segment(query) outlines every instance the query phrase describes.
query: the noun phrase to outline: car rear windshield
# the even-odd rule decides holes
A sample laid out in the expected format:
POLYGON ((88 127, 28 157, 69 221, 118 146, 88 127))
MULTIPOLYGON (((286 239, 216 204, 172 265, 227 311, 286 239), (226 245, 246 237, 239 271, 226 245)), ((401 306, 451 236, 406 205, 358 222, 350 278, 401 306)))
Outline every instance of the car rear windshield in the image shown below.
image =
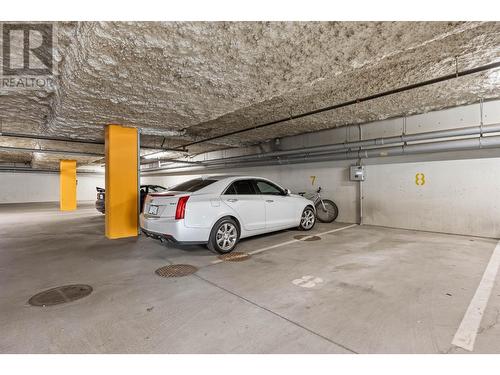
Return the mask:
POLYGON ((171 191, 195 192, 217 181, 215 180, 201 179, 193 179, 175 186, 169 189, 171 191))
POLYGON ((160 186, 150 186, 149 189, 150 191, 155 192, 161 192, 167 190, 164 187, 160 186))

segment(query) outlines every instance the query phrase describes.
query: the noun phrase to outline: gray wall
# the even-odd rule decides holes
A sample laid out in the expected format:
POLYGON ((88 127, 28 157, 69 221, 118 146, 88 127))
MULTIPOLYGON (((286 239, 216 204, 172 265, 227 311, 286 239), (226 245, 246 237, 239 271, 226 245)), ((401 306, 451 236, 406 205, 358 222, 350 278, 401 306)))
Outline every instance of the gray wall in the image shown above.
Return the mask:
MULTIPOLYGON (((483 158, 479 159, 449 160, 411 163, 397 163, 373 165, 366 165, 367 178, 363 184, 363 223, 390 227, 500 238, 500 158, 483 158), (425 177, 425 185, 416 185, 416 173, 423 173, 425 177)), ((323 196, 334 200, 338 205, 340 210, 338 221, 352 223, 359 221, 359 196, 358 183, 349 181, 348 166, 332 166, 327 163, 316 163, 288 166, 237 169, 236 173, 263 176, 277 181, 294 192, 311 190, 319 186, 324 187, 323 196), (315 176, 315 182, 313 186, 311 176, 315 176)), ((170 186, 200 175, 178 175, 170 176, 141 177, 142 183, 151 183, 170 186)))
MULTIPOLYGON (((454 152, 386 158, 367 159, 363 161, 367 168, 367 180, 363 183, 364 197, 364 223, 376 225, 500 238, 500 189, 500 149, 461 152, 454 152), (422 186, 415 185, 415 173, 425 173, 426 184, 422 186)), ((228 170, 159 172, 155 175, 142 175, 141 182, 170 186, 198 175, 228 173, 257 175, 270 178, 295 191, 310 191, 321 185, 324 190, 324 196, 336 201, 340 209, 339 222, 357 222, 359 218, 359 184, 348 180, 348 167, 356 161, 342 161, 253 168, 241 168, 228 170), (316 176, 313 186, 311 176, 316 176)), ((59 178, 57 174, 0 173, 0 203, 57 201, 59 194, 59 178)), ((407 117, 406 121, 407 133, 411 133, 478 125, 481 118, 478 104, 407 117)), ((280 145, 283 149, 355 140, 359 137, 358 127, 353 125, 348 129, 337 129, 281 139, 280 145)), ((404 119, 398 118, 361 125, 364 139, 402 134, 404 119)), ((95 200, 95 186, 104 186, 104 175, 79 175, 78 200, 95 200)), ((500 122, 500 101, 484 102, 483 120, 485 125, 500 122)), ((235 149, 199 155, 198 159, 237 155, 256 152, 257 147, 245 149, 235 149)), ((271 149, 272 144, 264 144, 263 149, 271 149)))
MULTIPOLYGON (((500 149, 493 149, 381 158, 362 160, 367 169, 367 178, 363 185, 363 196, 364 224, 491 237, 500 237, 500 173, 500 149), (426 185, 415 185, 415 173, 425 173, 426 185)), ((236 174, 252 174, 271 178, 294 191, 310 190, 318 186, 324 187, 324 196, 336 201, 340 209, 339 221, 356 223, 359 219, 359 183, 349 181, 348 166, 357 161, 343 161, 254 168, 241 168, 229 170, 236 174), (312 186, 310 176, 316 176, 315 186, 312 186)), ((363 139, 399 135, 406 120, 406 134, 479 125, 481 120, 480 104, 475 104, 418 115, 375 122, 361 125, 363 139)), ((349 128, 337 129, 280 139, 280 147, 284 149, 350 141, 359 139, 358 125, 349 128)), ((141 181, 169 185, 194 177, 192 175, 227 173, 227 170, 187 171, 170 172, 144 176, 141 181)), ((483 124, 500 123, 500 101, 490 101, 483 104, 483 124)), ((253 148, 221 151, 200 155, 198 159, 234 156, 256 152, 257 148, 253 148)), ((266 144, 263 149, 272 149, 272 144, 266 144)))
POLYGON ((364 216, 363 223, 384 226, 498 238, 500 234, 500 157, 490 159, 478 159, 378 165, 368 165, 367 170, 367 178, 363 185, 363 204, 364 216), (416 184, 416 173, 423 173, 425 177, 425 185, 416 184))
MULTIPOLYGON (((324 197, 333 199, 339 205, 339 221, 348 222, 357 222, 358 218, 358 195, 357 191, 358 187, 356 182, 349 181, 347 173, 348 169, 344 166, 331 167, 331 163, 316 163, 314 164, 304 164, 292 166, 274 166, 254 168, 242 168, 235 170, 235 174, 243 174, 260 176, 268 178, 279 183, 284 187, 289 188, 292 192, 309 191, 315 190, 319 185, 324 189, 322 193, 324 197), (315 176, 313 185, 313 180, 312 176, 315 176)), ((175 176, 169 176, 141 177, 141 183, 149 183, 158 184, 164 186, 171 186, 198 175, 177 175, 175 176)), ((227 171, 219 170, 210 174, 227 174, 227 171)))
MULTIPOLYGON (((46 202, 55 202, 59 201, 59 174, 55 173, 40 173, 0 172, 0 203, 46 202)), ((81 201, 96 200, 96 186, 100 186, 104 187, 104 175, 92 174, 77 174, 77 200, 81 201)))

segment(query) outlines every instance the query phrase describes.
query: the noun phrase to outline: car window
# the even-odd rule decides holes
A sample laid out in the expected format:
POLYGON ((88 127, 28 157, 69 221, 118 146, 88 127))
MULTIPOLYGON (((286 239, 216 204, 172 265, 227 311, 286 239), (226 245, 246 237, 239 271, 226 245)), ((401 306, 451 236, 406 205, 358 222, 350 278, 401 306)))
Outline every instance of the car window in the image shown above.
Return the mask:
POLYGON ((237 193, 235 188, 234 183, 230 185, 226 190, 224 194, 227 195, 236 195, 237 193))
POLYGON ((224 194, 231 195, 237 194, 242 195, 252 195, 256 194, 252 184, 251 180, 237 180, 239 181, 234 181, 226 191, 224 194))
POLYGON ((217 181, 215 180, 202 179, 198 178, 199 179, 193 179, 175 186, 168 190, 172 191, 195 192, 217 181))
POLYGON ((260 180, 256 180, 256 182, 255 183, 260 194, 267 195, 283 195, 283 191, 280 188, 273 184, 269 182, 260 180))

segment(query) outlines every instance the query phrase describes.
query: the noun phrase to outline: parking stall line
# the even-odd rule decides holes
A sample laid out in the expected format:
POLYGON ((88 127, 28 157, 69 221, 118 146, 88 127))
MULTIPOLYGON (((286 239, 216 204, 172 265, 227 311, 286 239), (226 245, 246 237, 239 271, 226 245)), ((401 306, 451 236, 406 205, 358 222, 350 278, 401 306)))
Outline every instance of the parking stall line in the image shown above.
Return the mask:
POLYGON ((209 284, 246 302, 260 309, 268 312, 274 315, 279 318, 284 320, 308 332, 329 342, 334 345, 343 349, 353 354, 359 354, 358 352, 346 346, 303 325, 287 317, 276 312, 271 309, 257 303, 243 296, 201 276, 198 274, 194 274, 193 276, 209 284))
MULTIPOLYGON (((295 239, 277 244, 252 251, 248 252, 248 254, 252 255, 267 251, 276 248, 288 245, 294 243, 304 241, 312 237, 317 236, 321 236, 327 234, 332 233, 358 226, 358 224, 352 224, 347 226, 330 230, 316 234, 311 235, 307 235, 307 236, 301 239, 295 239)), ((222 262, 224 261, 219 259, 217 260, 212 261, 212 264, 217 264, 222 262)))
POLYGON ((472 299, 460 325, 451 344, 469 351, 473 351, 474 345, 483 315, 488 303, 496 278, 500 264, 500 240, 496 246, 491 257, 475 294, 472 299))

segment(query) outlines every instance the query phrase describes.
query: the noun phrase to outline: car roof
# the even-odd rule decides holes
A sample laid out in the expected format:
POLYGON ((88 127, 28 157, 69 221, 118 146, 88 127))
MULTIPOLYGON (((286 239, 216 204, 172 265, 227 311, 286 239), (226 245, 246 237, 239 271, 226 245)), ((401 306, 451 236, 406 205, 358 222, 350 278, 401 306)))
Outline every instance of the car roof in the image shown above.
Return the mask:
POLYGON ((267 178, 259 176, 243 175, 210 175, 208 176, 203 176, 200 178, 205 179, 217 180, 232 179, 263 179, 268 180, 267 178))
POLYGON ((229 175, 205 175, 196 179, 215 180, 215 182, 191 194, 195 195, 200 194, 208 194, 219 193, 223 191, 229 184, 236 180, 247 179, 260 179, 269 181, 279 186, 280 185, 267 178, 258 176, 244 175, 229 175))

